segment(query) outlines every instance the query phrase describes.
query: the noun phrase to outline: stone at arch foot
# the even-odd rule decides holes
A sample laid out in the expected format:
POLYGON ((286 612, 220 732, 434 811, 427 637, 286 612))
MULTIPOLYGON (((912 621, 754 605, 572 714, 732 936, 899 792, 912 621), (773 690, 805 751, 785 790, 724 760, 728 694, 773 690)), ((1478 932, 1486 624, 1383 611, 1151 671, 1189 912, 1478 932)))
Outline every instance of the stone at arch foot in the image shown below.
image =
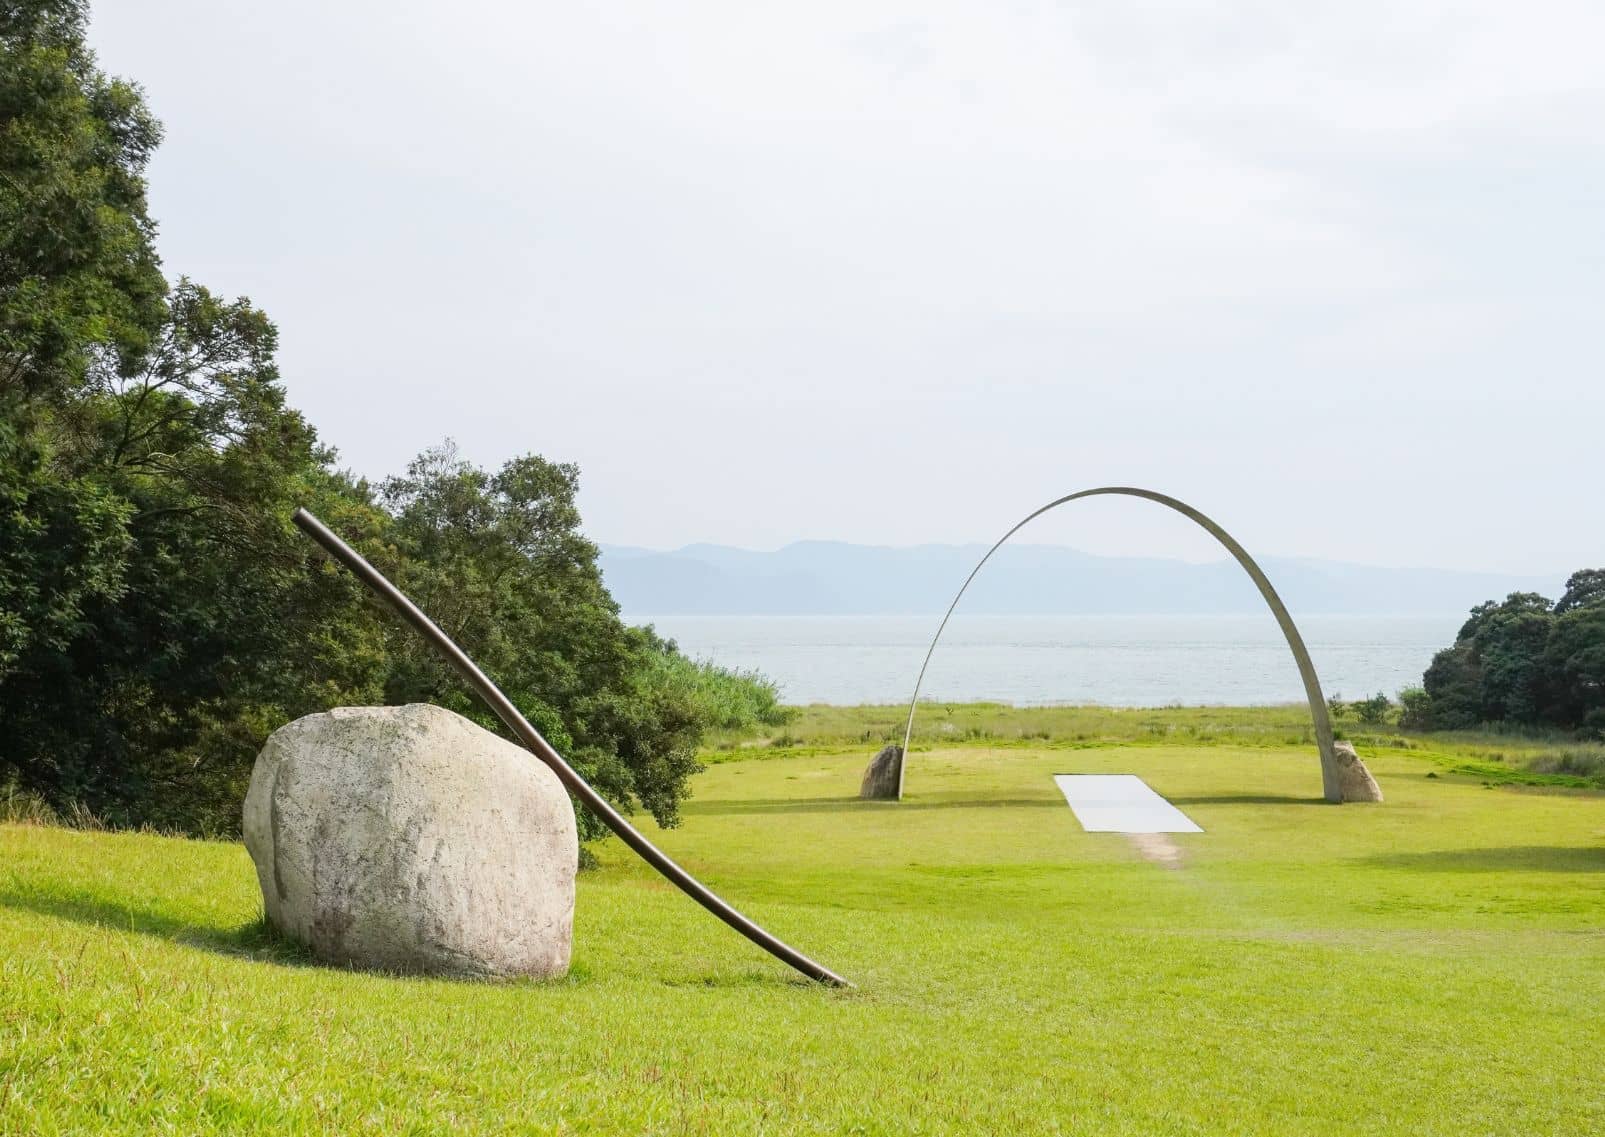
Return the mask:
POLYGON ((877 754, 866 769, 861 785, 860 798, 867 800, 898 800, 904 748, 896 744, 888 744, 877 754))
POLYGON ((1353 745, 1346 741, 1335 741, 1334 746, 1334 756, 1337 769, 1341 802, 1383 802, 1383 795, 1378 784, 1358 755, 1353 745))

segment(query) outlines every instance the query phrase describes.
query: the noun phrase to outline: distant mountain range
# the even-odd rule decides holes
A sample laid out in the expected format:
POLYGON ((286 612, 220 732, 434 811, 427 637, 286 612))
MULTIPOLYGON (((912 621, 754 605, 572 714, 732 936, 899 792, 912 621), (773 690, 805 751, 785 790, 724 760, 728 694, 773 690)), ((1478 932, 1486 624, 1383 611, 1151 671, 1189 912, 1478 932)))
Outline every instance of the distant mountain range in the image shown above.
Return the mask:
MULTIPOLYGON (((667 552, 604 544, 600 561, 606 583, 628 616, 743 614, 807 615, 928 614, 943 611, 986 546, 929 545, 895 548, 806 540, 767 553, 702 543, 667 552)), ((1262 603, 1250 580, 1233 560, 1199 564, 1176 560, 1100 556, 1061 546, 1011 545, 999 550, 965 595, 964 612, 997 614, 1229 614, 1261 611, 1262 603)), ((1429 569, 1384 568, 1313 559, 1272 557, 1259 562, 1294 614, 1454 614, 1514 591, 1536 591, 1551 597, 1559 595, 1565 574, 1540 577, 1429 569)))

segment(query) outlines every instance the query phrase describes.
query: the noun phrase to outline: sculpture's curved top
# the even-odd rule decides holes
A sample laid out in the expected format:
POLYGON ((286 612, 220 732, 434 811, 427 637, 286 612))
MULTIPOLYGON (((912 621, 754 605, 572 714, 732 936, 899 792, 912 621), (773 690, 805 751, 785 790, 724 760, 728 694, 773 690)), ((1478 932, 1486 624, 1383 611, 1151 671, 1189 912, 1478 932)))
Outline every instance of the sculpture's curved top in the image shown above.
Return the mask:
POLYGON ((1003 534, 974 567, 949 606, 926 653, 911 698, 898 777, 898 798, 902 797, 904 772, 920 688, 940 636, 965 592, 988 560, 1018 531, 1044 513, 1073 500, 1101 495, 1120 495, 1148 499, 1184 515, 1211 534, 1235 558, 1253 580, 1279 624, 1298 665, 1310 707, 1321 764, 1324 796, 1328 801, 1340 803, 1343 799, 1332 728, 1327 708, 1311 658, 1290 614, 1260 567, 1234 538, 1207 516, 1179 500, 1157 492, 1131 487, 1098 487, 1062 496, 1035 510, 1003 534))

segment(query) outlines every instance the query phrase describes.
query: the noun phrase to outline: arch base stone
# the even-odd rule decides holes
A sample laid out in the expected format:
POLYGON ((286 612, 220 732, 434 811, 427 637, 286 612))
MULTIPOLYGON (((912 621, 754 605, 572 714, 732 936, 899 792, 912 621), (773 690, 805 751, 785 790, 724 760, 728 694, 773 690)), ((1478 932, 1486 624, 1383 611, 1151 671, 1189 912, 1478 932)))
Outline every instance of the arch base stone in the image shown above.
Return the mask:
POLYGON ((1357 753, 1353 745, 1346 741, 1334 741, 1334 756, 1339 786, 1340 801, 1344 803, 1361 802, 1379 803, 1384 800, 1380 787, 1357 753))
POLYGON ((882 748, 871 761, 864 773, 859 796, 864 800, 899 800, 902 777, 903 747, 893 743, 882 748))

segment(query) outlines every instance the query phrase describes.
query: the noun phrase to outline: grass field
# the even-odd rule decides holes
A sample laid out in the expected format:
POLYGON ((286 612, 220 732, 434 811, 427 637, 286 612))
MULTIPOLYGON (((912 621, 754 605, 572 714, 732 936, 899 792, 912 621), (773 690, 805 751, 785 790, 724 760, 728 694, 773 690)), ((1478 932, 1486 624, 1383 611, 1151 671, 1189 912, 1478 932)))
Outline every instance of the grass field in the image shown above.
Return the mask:
MULTIPOLYGON (((911 747, 976 743, 995 747, 1082 748, 1112 744, 1270 747, 1315 745, 1309 713, 1303 704, 1250 707, 1223 706, 1138 708, 1091 706, 1014 707, 1005 703, 921 703, 915 719, 911 747)), ((1365 750, 1403 749, 1453 772, 1472 775, 1489 783, 1605 789, 1605 742, 1581 740, 1569 734, 1541 728, 1491 724, 1478 731, 1421 733, 1403 730, 1393 722, 1365 723, 1351 712, 1336 717, 1336 733, 1365 750)), ((908 708, 903 704, 880 706, 812 706, 792 708, 790 722, 758 732, 726 732, 713 738, 710 760, 751 756, 760 749, 783 754, 835 750, 852 745, 874 746, 903 740, 908 708)))
POLYGON ((1605 797, 1562 787, 1489 786, 1454 763, 1485 761, 1448 740, 1416 748, 1360 747, 1389 798, 1384 806, 1323 806, 1314 750, 1278 740, 1288 718, 1256 740, 939 739, 910 757, 906 803, 864 804, 854 798, 871 745, 830 746, 823 730, 780 746, 719 751, 665 847, 740 907, 859 985, 839 992, 804 983, 683 899, 613 841, 600 847, 601 869, 581 875, 573 974, 556 983, 492 985, 384 977, 310 966, 263 935, 255 880, 242 846, 26 825, 0 828, 0 1133, 944 1133, 1591 1134, 1605 1131, 1605 797), (1070 771, 1139 773, 1207 830, 1175 837, 1174 861, 1119 835, 1082 833, 1049 776, 1070 771))

